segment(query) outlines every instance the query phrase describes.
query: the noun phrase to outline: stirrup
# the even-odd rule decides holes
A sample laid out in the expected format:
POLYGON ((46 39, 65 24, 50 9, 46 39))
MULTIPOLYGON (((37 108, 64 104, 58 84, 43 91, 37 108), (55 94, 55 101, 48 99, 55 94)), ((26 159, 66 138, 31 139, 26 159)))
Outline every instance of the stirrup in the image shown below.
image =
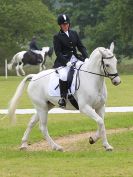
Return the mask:
POLYGON ((58 101, 59 107, 64 108, 66 107, 66 102, 65 98, 62 98, 58 101))

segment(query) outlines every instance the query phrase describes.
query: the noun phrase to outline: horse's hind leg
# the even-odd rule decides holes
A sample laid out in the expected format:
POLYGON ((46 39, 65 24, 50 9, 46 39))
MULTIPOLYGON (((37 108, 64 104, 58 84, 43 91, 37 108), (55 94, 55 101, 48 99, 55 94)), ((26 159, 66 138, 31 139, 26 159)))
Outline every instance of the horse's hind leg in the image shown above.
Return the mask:
POLYGON ((23 69, 23 62, 19 67, 23 76, 25 76, 25 71, 23 69))
POLYGON ((20 149, 27 149, 28 145, 28 144, 27 141, 28 143, 28 138, 32 128, 34 127, 37 122, 38 122, 39 118, 37 114, 34 114, 31 118, 31 119, 25 132, 22 139, 22 143, 20 149))
POLYGON ((16 72, 17 76, 21 76, 19 72, 19 64, 17 64, 16 68, 16 72))
POLYGON ((56 144, 50 136, 48 132, 47 126, 47 122, 48 110, 46 107, 45 110, 42 108, 40 108, 38 109, 37 110, 39 117, 40 129, 43 135, 46 139, 46 140, 53 150, 55 150, 62 151, 63 149, 60 145, 56 144))

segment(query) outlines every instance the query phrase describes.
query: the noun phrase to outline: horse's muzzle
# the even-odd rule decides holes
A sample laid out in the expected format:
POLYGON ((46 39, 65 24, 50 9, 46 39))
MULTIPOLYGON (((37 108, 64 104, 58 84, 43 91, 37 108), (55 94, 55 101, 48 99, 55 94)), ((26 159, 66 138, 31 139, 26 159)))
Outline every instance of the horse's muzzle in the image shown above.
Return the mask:
POLYGON ((118 85, 121 83, 121 80, 119 76, 116 77, 112 79, 111 80, 113 85, 117 86, 118 85))

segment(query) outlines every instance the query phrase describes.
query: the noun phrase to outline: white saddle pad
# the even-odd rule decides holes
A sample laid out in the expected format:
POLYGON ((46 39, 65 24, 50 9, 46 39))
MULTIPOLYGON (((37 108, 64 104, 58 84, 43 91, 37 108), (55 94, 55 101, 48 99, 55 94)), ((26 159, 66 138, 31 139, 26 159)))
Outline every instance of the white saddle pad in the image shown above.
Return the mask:
MULTIPOLYGON (((58 96, 59 97, 60 96, 59 81, 59 74, 57 73, 55 73, 51 76, 48 88, 49 95, 52 96, 58 96)), ((83 62, 79 61, 78 63, 77 61, 76 68, 77 68, 74 73, 73 80, 71 86, 71 93, 70 92, 69 90, 68 94, 70 94, 74 94, 75 92, 75 86, 76 80, 77 70, 81 65, 83 62)))

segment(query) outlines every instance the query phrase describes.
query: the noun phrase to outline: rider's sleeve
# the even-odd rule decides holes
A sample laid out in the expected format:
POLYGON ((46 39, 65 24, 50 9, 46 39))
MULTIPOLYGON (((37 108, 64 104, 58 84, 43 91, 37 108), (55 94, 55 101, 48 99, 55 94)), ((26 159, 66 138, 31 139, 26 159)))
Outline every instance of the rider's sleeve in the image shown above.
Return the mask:
POLYGON ((75 32, 77 36, 77 41, 78 39, 77 46, 78 50, 80 51, 84 59, 89 57, 88 56, 87 50, 83 44, 82 43, 79 37, 79 36, 76 31, 75 32))
POLYGON ((68 61, 68 59, 64 57, 66 56, 63 56, 62 51, 61 42, 59 38, 58 39, 58 35, 55 35, 53 40, 55 53, 59 61, 62 65, 63 66, 65 66, 68 61))

